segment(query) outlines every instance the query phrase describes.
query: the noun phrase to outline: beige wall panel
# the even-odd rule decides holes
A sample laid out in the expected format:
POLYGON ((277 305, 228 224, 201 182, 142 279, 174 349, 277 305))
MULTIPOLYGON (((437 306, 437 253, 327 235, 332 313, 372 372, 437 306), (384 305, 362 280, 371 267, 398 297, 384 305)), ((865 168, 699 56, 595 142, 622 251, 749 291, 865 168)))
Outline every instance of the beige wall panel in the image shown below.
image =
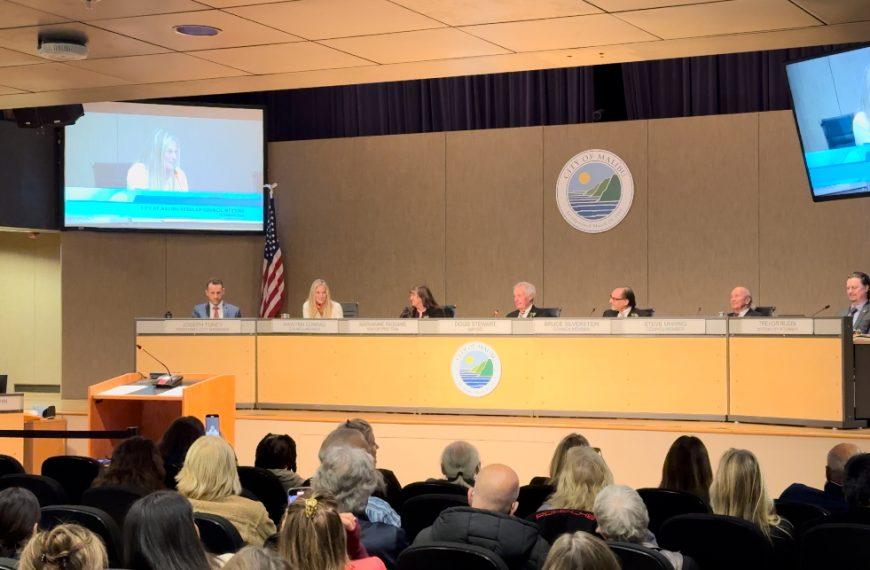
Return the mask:
POLYGON ((444 195, 445 180, 444 133, 270 144, 270 179, 281 184, 278 208, 279 229, 288 260, 288 313, 298 317, 312 280, 321 276, 329 281, 336 301, 359 301, 361 317, 397 316, 407 302, 407 290, 415 284, 428 283, 437 299, 444 299, 445 240, 444 195))
POLYGON ((728 308, 730 290, 739 283, 754 291, 757 304, 776 304, 775 299, 765 297, 758 287, 758 114, 740 114, 650 121, 649 161, 649 246, 650 302, 661 316, 695 314, 700 306, 702 314, 714 314, 728 308))
POLYGON ((61 240, 61 259, 63 338, 62 370, 63 374, 62 394, 64 398, 85 398, 88 385, 133 370, 134 318, 142 316, 162 316, 166 305, 166 259, 165 236, 149 234, 65 232, 61 240))
POLYGON ((543 224, 541 175, 543 147, 541 127, 454 132, 447 133, 447 195, 446 200, 447 222, 447 287, 446 296, 438 302, 456 304, 459 317, 489 317, 495 308, 503 315, 513 310, 512 287, 518 281, 527 280, 537 285, 539 305, 544 299, 542 232, 543 224))
POLYGON ((844 293, 845 280, 850 271, 870 269, 870 251, 866 246, 868 221, 870 217, 870 200, 863 198, 814 203, 811 196, 792 114, 788 111, 759 114, 760 249, 761 289, 767 302, 776 305, 778 314, 809 314, 830 303, 833 307, 823 315, 832 315, 849 305, 844 293))
POLYGON ((589 316, 595 307, 594 317, 608 309, 609 292, 616 286, 629 285, 635 289, 639 306, 647 306, 647 184, 647 123, 643 121, 622 122, 544 127, 544 142, 543 200, 544 208, 544 280, 547 290, 546 305, 563 307, 562 316, 589 316), (607 232, 591 234, 576 230, 563 219, 556 203, 556 179, 567 161, 580 152, 594 148, 605 149, 615 153, 627 163, 634 179, 635 195, 631 210, 619 225, 607 232))
POLYGON ((167 235, 166 240, 166 310, 170 310, 177 317, 187 317, 191 315, 194 304, 205 301, 204 291, 206 282, 213 277, 222 279, 227 290, 225 299, 241 308, 244 317, 256 317, 259 309, 259 290, 261 279, 263 247, 262 236, 206 235, 167 235))

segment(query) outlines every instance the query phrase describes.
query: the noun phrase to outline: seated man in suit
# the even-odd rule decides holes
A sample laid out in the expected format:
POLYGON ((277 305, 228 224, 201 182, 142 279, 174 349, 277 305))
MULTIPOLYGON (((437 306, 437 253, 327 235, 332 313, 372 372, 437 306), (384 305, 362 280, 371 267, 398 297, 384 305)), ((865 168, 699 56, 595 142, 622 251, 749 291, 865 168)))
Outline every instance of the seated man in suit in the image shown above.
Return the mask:
POLYGON ((537 316, 537 307, 534 306, 534 300, 536 293, 536 289, 533 284, 526 282, 520 282, 515 285, 513 289, 513 298, 516 309, 505 316, 508 318, 533 318, 537 316))
POLYGON ((518 504, 519 482, 517 474, 509 466, 494 464, 482 468, 476 477, 474 487, 468 490, 469 507, 452 507, 443 511, 431 526, 421 531, 414 541, 415 545, 437 542, 451 542, 479 546, 491 550, 501 558, 511 570, 531 570, 541 568, 550 546, 541 538, 536 524, 513 516, 518 504))
POLYGON ((737 318, 750 317, 755 317, 764 316, 759 312, 752 308, 752 297, 748 288, 742 286, 738 286, 731 291, 730 298, 730 304, 732 312, 728 313, 729 317, 737 318))
POLYGON ((636 307, 636 301, 634 291, 629 287, 618 287, 612 291, 609 302, 612 309, 603 312, 602 317, 609 317, 624 318, 629 317, 639 317, 636 307))
POLYGON ((862 272, 853 272, 846 281, 846 294, 851 306, 843 313, 843 316, 852 316, 853 330, 855 333, 866 334, 870 331, 870 303, 867 302, 870 297, 870 276, 862 272))
POLYGON ((849 459, 860 452, 856 445, 849 443, 842 443, 835 446, 828 452, 825 470, 826 482, 822 491, 799 483, 791 484, 780 496, 781 501, 811 504, 824 508, 834 514, 846 512, 848 508, 844 495, 843 487, 845 466, 849 459))
POLYGON ((193 318, 208 319, 241 318, 241 313, 240 308, 223 300, 225 289, 222 280, 214 278, 207 283, 205 292, 208 302, 195 305, 193 312, 193 318))

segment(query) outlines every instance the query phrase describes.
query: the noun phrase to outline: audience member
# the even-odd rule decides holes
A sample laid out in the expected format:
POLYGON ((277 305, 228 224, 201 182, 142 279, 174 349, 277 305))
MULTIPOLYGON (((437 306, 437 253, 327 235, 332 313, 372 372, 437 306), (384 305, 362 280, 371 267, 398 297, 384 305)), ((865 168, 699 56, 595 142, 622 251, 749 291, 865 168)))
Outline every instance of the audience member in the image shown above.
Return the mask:
MULTIPOLYGON (((393 471, 382 468, 377 468, 383 478, 383 488, 379 487, 376 491, 375 495, 387 501, 392 505, 397 505, 400 500, 402 486, 393 471)), ((370 423, 366 420, 362 418, 355 418, 346 421, 338 427, 341 428, 354 429, 362 433, 369 447, 369 452, 375 460, 377 466, 377 452, 379 447, 376 441, 373 429, 370 423)))
POLYGON ((549 473, 549 477, 534 477, 529 484, 536 485, 549 485, 555 488, 559 473, 564 463, 566 454, 571 448, 578 447, 589 447, 590 443, 586 437, 578 433, 570 433, 564 437, 555 448, 550 464, 549 473))
POLYGON ((192 506, 186 498, 173 491, 158 491, 140 499, 131 507, 125 519, 123 533, 123 538, 125 557, 125 567, 134 570, 209 570, 217 565, 204 550, 194 522, 192 506))
POLYGON ((282 526, 279 541, 279 551, 290 563, 291 567, 309 570, 383 570, 385 566, 381 559, 376 557, 368 557, 352 561, 348 559, 346 539, 349 525, 359 525, 356 521, 340 515, 336 501, 329 497, 316 493, 300 498, 289 506, 282 526))
POLYGON ((19 567, 20 570, 101 570, 107 568, 108 562, 107 552, 100 538, 89 530, 74 524, 61 524, 48 531, 39 532, 31 538, 22 551, 19 567))
POLYGON ((303 478, 297 474, 297 461, 296 442, 287 434, 273 434, 269 433, 261 440, 257 446, 255 454, 255 466, 269 470, 279 478, 285 490, 288 491, 293 488, 302 486, 303 478))
POLYGON ((823 491, 800 483, 791 484, 781 495, 779 500, 799 503, 812 504, 828 510, 831 514, 845 513, 848 509, 843 490, 845 464, 853 456, 861 452, 856 445, 849 443, 842 443, 835 446, 828 452, 825 473, 826 482, 823 491))
POLYGON ((265 547, 246 546, 233 556, 224 566, 224 570, 294 570, 287 560, 281 557, 277 552, 265 547))
POLYGON ((848 523, 870 525, 870 453, 858 453, 850 458, 846 463, 844 468, 843 485, 844 498, 847 505, 847 511, 836 513, 825 519, 821 519, 809 524, 824 523, 848 523))
POLYGON ((18 487, 11 487, 0 491, 0 557, 6 558, 17 559, 24 545, 35 533, 40 519, 40 506, 36 497, 31 491, 18 487))
POLYGON ((176 485, 176 477, 182 466, 189 447, 200 437, 206 433, 203 423, 197 418, 193 416, 185 416, 174 420, 164 433, 158 445, 159 451, 163 459, 163 463, 166 474, 165 479, 166 488, 174 489, 176 485))
POLYGON ((477 449, 468 442, 459 440, 447 445, 441 455, 441 470, 447 482, 470 488, 474 486, 475 478, 480 469, 480 459, 477 449))
POLYGON ((662 470, 662 479, 659 488, 675 491, 688 492, 700 498, 706 503, 710 503, 709 490, 713 477, 708 452, 703 442, 699 438, 692 436, 684 435, 677 438, 671 446, 665 458, 662 470))
POLYGON ((179 492, 190 500, 194 511, 219 515, 229 520, 239 531, 243 540, 247 543, 262 547, 265 539, 277 531, 263 504, 240 496, 241 486, 238 475, 236 458, 232 447, 219 436, 204 436, 195 441, 191 446, 185 458, 183 466, 177 477, 177 487, 179 492))
POLYGON ((148 493, 165 488, 164 482, 165 472, 162 459, 156 445, 150 440, 141 436, 134 436, 123 441, 113 451, 110 464, 99 474, 92 484, 93 488, 108 485, 121 485, 138 489, 148 493))
POLYGON ((697 569, 697 566, 693 560, 678 553, 659 548, 654 535, 648 528, 649 516, 646 506, 638 493, 629 487, 620 485, 609 485, 598 494, 594 503, 594 511, 598 525, 597 532, 604 540, 638 544, 658 551, 667 558, 675 570, 697 569))
POLYGON ((544 564, 543 570, 620 570, 620 565, 618 559, 601 539, 587 533, 579 531, 572 534, 564 534, 554 543, 544 564))
POLYGON ((517 474, 509 467, 499 464, 490 464, 479 471, 474 487, 468 490, 470 507, 450 507, 441 513, 431 527, 422 530, 415 540, 414 544, 428 544, 434 542, 449 542, 475 545, 489 549, 502 558, 511 570, 530 570, 540 568, 549 548, 547 542, 539 536, 538 528, 534 523, 512 516, 516 509, 519 486, 517 474))
POLYGON ((350 512, 359 519, 362 542, 368 553, 380 557, 389 568, 395 567, 397 556, 407 545, 404 532, 400 527, 386 523, 373 521, 367 516, 369 500, 379 481, 378 473, 374 466, 374 461, 371 455, 363 449, 347 446, 339 446, 326 449, 323 454, 320 465, 312 481, 313 490, 317 493, 334 497, 341 512, 350 512))

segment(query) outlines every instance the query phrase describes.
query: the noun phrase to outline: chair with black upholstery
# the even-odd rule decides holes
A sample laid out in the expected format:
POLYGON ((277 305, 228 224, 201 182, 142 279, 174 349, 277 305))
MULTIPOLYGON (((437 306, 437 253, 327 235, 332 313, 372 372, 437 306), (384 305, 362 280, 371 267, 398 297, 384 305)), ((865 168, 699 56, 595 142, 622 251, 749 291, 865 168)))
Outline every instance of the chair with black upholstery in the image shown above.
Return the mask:
POLYGON ((434 542, 429 544, 412 546, 403 551, 398 558, 398 570, 442 570, 449 568, 460 570, 508 570, 506 563, 492 551, 482 547, 456 543, 434 542))
POLYGON ((673 517, 665 521, 657 535, 658 543, 662 548, 680 552, 693 558, 700 568, 707 570, 769 570, 777 567, 773 546, 757 526, 743 519, 723 515, 703 514, 686 514, 673 517))
POLYGON ((563 534, 581 531, 591 534, 595 534, 597 527, 597 522, 593 514, 571 509, 553 509, 534 513, 527 518, 537 524, 540 530, 540 536, 545 539, 548 543, 552 544, 563 534))
POLYGON ((288 504, 287 494, 280 480, 275 474, 264 468, 244 466, 239 466, 238 471, 242 487, 254 495, 258 501, 264 504, 270 517, 278 528, 288 504))
POLYGON ((554 488, 549 485, 537 485, 531 484, 520 487, 518 498, 518 506, 514 516, 521 518, 526 518, 537 511, 550 495, 554 492, 554 488))
POLYGON ((11 474, 24 474, 26 471, 22 464, 14 457, 7 455, 0 455, 0 476, 11 474))
POLYGON ((609 542, 608 545, 614 553, 619 558, 621 570, 673 570, 673 566, 669 560, 662 554, 654 549, 648 548, 638 544, 623 542, 609 542))
POLYGON ((850 147, 855 145, 855 141, 853 127, 854 113, 826 118, 824 118, 820 121, 820 125, 825 136, 829 149, 850 147))
POLYGON ((535 311, 535 317, 548 317, 555 318, 560 316, 562 308, 560 307, 537 307, 535 311))
POLYGON ((642 488, 637 490, 648 510, 650 521, 648 529, 657 535, 662 523, 673 516, 685 514, 711 514, 711 508, 700 498, 690 493, 686 492, 655 488, 642 488))
POLYGON ((655 313, 655 308, 636 308, 636 313, 638 317, 653 317, 655 313))
POLYGON ((456 305, 452 304, 442 305, 446 318, 455 318, 456 312, 456 305))
POLYGON ((194 521, 199 531, 201 540, 206 550, 215 555, 219 555, 227 553, 235 553, 244 546, 244 542, 235 526, 225 518, 218 515, 194 512, 194 521))
POLYGON ((37 498, 41 507, 52 505, 67 504, 67 499, 63 488, 58 482, 51 478, 39 475, 23 474, 11 474, 0 477, 0 490, 12 487, 19 487, 27 489, 33 493, 37 498))
POLYGON ((776 308, 775 306, 755 306, 755 310, 765 317, 772 317, 775 312, 776 308))
POLYGON ((109 514, 120 528, 123 528, 125 517, 131 506, 138 500, 148 494, 145 490, 134 487, 119 485, 104 485, 86 490, 82 495, 82 504, 99 509, 109 514))
POLYGON ((43 463, 41 469, 41 475, 53 478, 60 483, 63 487, 70 504, 80 504, 82 493, 89 488, 100 471, 100 463, 95 459, 89 457, 69 455, 48 457, 43 463))
POLYGON ((409 499, 420 495, 443 494, 461 495, 467 498, 468 488, 463 486, 445 481, 434 481, 417 482, 408 484, 402 488, 401 493, 400 505, 409 499))
POLYGON ((804 503, 784 501, 776 499, 774 502, 777 514, 789 521, 794 527, 797 532, 807 523, 811 521, 822 521, 830 516, 830 512, 820 506, 804 503))
POLYGON ((359 302, 342 302, 340 304, 342 308, 343 318, 354 318, 358 317, 359 313, 359 302))
POLYGON ((830 523, 814 526, 806 531, 802 538, 800 554, 802 568, 810 570, 833 568, 865 568, 870 558, 870 525, 866 525, 846 523, 830 523))
POLYGON ((411 498, 404 502, 401 508, 401 517, 402 527, 405 531, 408 542, 411 543, 420 531, 432 525, 438 517, 441 512, 448 508, 460 506, 468 506, 467 497, 453 494, 431 494, 429 495, 419 495, 411 498))
POLYGON ((84 527, 93 532, 102 539, 107 551, 110 566, 119 567, 123 565, 122 554, 122 546, 120 528, 109 514, 97 508, 79 505, 55 505, 42 508, 40 526, 45 529, 50 529, 61 524, 72 523, 84 527))

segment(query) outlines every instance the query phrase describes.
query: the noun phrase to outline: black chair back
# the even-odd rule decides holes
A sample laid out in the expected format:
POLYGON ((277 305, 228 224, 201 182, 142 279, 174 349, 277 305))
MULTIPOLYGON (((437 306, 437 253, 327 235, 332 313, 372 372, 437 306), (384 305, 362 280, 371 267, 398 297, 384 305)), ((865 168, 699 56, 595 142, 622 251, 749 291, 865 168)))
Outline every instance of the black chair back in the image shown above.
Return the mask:
POLYGON ((669 560, 661 553, 653 549, 636 544, 623 542, 609 542, 608 545, 620 561, 621 570, 673 570, 673 566, 669 560))
POLYGON ((848 147, 855 146, 855 141, 852 123, 853 123, 854 113, 844 115, 831 117, 821 119, 820 124, 826 139, 829 149, 848 147))
POLYGON ((528 520, 533 520, 539 527, 541 537, 551 544, 563 534, 581 531, 591 534, 595 534, 597 527, 597 522, 592 514, 568 509, 555 509, 538 512, 530 516, 528 520))
POLYGON ((0 490, 12 487, 20 487, 30 490, 37 497, 40 507, 63 504, 67 503, 66 495, 62 486, 58 482, 51 478, 39 475, 23 474, 11 474, 0 477, 0 490))
POLYGON ((402 527, 405 531, 408 543, 412 543, 414 539, 420 531, 432 525, 441 513, 447 508, 459 506, 468 506, 467 497, 453 494, 433 494, 429 495, 419 495, 411 498, 404 502, 401 508, 402 527))
POLYGON ((467 570, 508 570, 506 563, 495 553, 482 547, 457 543, 434 542, 429 544, 412 546, 404 550, 398 558, 398 570, 442 570, 446 569, 467 570))
POLYGON ((7 455, 0 455, 0 476, 12 474, 24 474, 26 471, 22 464, 14 457, 7 455))
POLYGON ((244 542, 235 526, 225 518, 218 515, 194 512, 194 521, 198 528, 201 540, 206 550, 211 553, 217 555, 238 551, 244 546, 244 542))
POLYGON ((755 309, 757 312, 761 313, 762 316, 769 317, 773 316, 774 312, 775 312, 776 308, 775 306, 756 306, 755 309))
POLYGON ((518 507, 514 515, 520 518, 527 518, 529 515, 534 514, 554 491, 554 487, 547 485, 533 485, 520 486, 518 498, 518 507))
POLYGON ((774 502, 777 513, 782 517, 789 521, 794 527, 796 531, 800 529, 807 523, 811 521, 820 521, 829 517, 831 513, 820 506, 804 503, 775 500, 774 502))
POLYGON ((41 469, 41 474, 54 479, 60 483, 64 489, 70 504, 80 504, 82 493, 89 488, 100 471, 100 463, 95 459, 88 457, 69 455, 48 457, 43 463, 41 469))
POLYGON ((56 505, 44 507, 41 511, 41 528, 50 529, 61 524, 71 523, 79 525, 93 532, 102 539, 106 549, 111 567, 119 567, 123 566, 121 534, 120 528, 109 514, 97 508, 79 505, 56 505))
POLYGON ((443 305, 442 307, 447 318, 455 318, 456 312, 456 305, 452 304, 447 304, 449 305, 443 305))
POLYGON ((676 515, 689 514, 711 514, 711 508, 700 498, 690 493, 686 492, 655 488, 642 488, 637 491, 646 505, 650 519, 649 528, 656 536, 664 521, 676 515))
POLYGON ((461 495, 467 498, 468 488, 463 486, 445 481, 427 481, 411 483, 403 487, 401 491, 400 505, 409 499, 420 495, 443 494, 461 495))
POLYGON ((721 515, 703 514, 687 514, 673 517, 664 522, 657 537, 660 546, 668 550, 677 551, 694 559, 700 568, 707 570, 769 570, 776 567, 776 559, 772 543, 767 539, 756 525, 739 518, 721 515))
POLYGON ((870 558, 870 525, 838 523, 830 523, 814 526, 806 531, 801 540, 801 567, 805 569, 850 568, 865 568, 870 558))
POLYGON ((288 504, 288 496, 280 480, 275 474, 264 468, 245 466, 239 466, 238 471, 242 487, 254 495, 259 502, 263 503, 270 517, 279 528, 288 504))
POLYGON ((636 312, 638 317, 653 317, 655 313, 655 308, 636 308, 636 312))
POLYGON ((99 509, 109 514, 116 523, 119 528, 123 528, 125 517, 131 506, 138 500, 148 494, 145 490, 127 486, 117 485, 105 485, 86 490, 82 495, 82 504, 99 509))
POLYGON ((555 318, 560 316, 562 308, 560 307, 551 307, 547 308, 543 307, 537 307, 535 313, 535 317, 548 317, 555 318))
POLYGON ((359 311, 359 302, 342 302, 340 304, 342 308, 343 318, 354 318, 358 317, 359 311))

